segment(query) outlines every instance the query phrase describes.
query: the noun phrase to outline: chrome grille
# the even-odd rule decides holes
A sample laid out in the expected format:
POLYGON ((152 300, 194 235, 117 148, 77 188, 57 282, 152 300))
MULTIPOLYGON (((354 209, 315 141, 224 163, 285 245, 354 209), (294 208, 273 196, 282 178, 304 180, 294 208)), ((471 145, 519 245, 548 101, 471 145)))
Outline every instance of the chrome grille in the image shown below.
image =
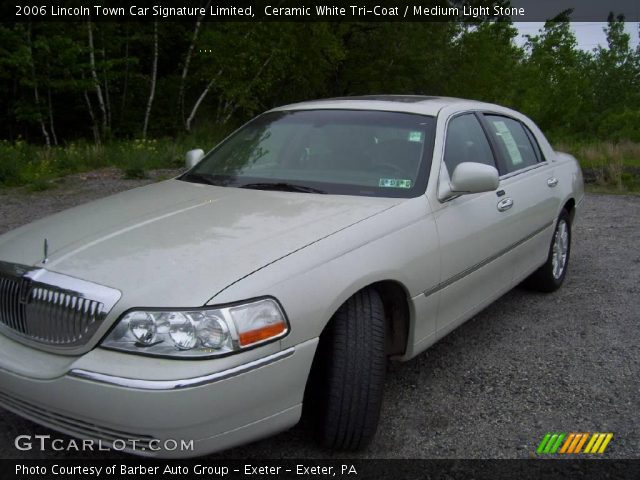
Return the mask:
POLYGON ((13 279, 0 276, 0 322, 19 332, 23 332, 26 330, 25 313, 25 305, 20 303, 19 298, 21 287, 21 282, 13 279))
POLYGON ((83 345, 88 341, 120 297, 120 291, 46 270, 0 262, 0 330, 11 336, 53 346, 70 347, 83 345))

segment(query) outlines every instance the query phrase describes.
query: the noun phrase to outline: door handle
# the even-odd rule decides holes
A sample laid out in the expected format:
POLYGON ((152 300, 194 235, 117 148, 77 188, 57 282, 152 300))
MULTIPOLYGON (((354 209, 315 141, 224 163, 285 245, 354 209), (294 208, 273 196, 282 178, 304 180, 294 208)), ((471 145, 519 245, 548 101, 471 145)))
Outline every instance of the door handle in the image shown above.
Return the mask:
POLYGON ((498 202, 497 207, 498 211, 502 211, 501 212, 505 211, 509 209, 513 206, 513 201, 511 198, 507 197, 498 202))
POLYGON ((549 187, 553 187, 557 186, 558 182, 558 179, 554 177, 552 177, 547 180, 547 184, 549 187))

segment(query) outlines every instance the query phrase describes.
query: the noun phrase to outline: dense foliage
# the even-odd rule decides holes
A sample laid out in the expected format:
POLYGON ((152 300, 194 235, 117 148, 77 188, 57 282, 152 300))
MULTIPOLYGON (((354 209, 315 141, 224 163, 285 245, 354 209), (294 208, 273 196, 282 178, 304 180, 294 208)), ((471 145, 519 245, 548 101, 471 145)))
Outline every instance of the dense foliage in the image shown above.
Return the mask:
POLYGON ((624 19, 611 16, 606 30, 608 45, 588 53, 578 48, 567 17, 560 16, 549 23, 521 49, 514 43, 517 31, 509 22, 461 23, 167 23, 61 23, 3 24, 0 32, 0 137, 13 142, 21 137, 31 143, 62 144, 83 138, 96 143, 119 139, 174 136, 196 128, 232 125, 272 106, 311 98, 378 93, 405 93, 469 97, 501 103, 522 110, 536 120, 554 138, 573 139, 640 140, 640 50, 630 48, 630 36, 624 30, 624 19))
POLYGON ((55 177, 113 165, 130 177, 142 177, 151 169, 182 166, 184 151, 197 147, 209 148, 230 130, 257 113, 274 106, 314 98, 381 93, 447 95, 491 101, 521 110, 536 120, 556 145, 580 158, 591 182, 625 191, 640 190, 640 50, 633 49, 622 18, 611 15, 605 29, 608 45, 588 52, 579 49, 566 12, 547 23, 521 47, 515 42, 518 32, 509 21, 465 23, 373 23, 367 22, 317 23, 123 22, 45 22, 0 25, 0 186, 25 185, 38 189, 52 187, 55 177))

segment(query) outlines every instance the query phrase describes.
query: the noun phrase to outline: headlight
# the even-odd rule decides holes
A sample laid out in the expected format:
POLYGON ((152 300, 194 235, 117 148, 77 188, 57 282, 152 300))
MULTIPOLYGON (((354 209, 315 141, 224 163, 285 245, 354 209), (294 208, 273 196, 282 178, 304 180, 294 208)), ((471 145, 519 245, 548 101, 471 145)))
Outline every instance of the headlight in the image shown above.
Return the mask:
POLYGON ((285 336, 288 332, 288 324, 284 314, 278 303, 274 299, 267 298, 240 304, 217 308, 132 310, 125 314, 102 342, 103 347, 131 352, 153 355, 187 357, 206 357, 217 356, 231 353, 285 336))

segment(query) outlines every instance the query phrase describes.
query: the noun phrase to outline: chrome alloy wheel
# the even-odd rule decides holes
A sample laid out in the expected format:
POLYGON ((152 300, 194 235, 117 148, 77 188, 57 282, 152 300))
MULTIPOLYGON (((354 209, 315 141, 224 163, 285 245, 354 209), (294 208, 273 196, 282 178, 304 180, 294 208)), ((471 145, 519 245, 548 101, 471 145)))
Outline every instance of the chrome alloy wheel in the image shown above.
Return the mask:
POLYGON ((564 272, 566 266, 569 246, 569 238, 568 227, 566 221, 562 219, 560 219, 556 229, 552 251, 552 271, 553 275, 556 280, 560 278, 564 272))

